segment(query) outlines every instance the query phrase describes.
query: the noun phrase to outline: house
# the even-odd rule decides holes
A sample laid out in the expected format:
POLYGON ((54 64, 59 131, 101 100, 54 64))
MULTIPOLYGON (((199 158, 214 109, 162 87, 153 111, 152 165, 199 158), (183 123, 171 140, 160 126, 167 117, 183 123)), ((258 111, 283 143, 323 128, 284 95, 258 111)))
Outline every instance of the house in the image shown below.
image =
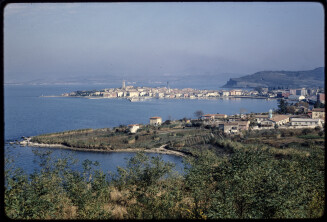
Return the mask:
POLYGON ((289 122, 289 118, 290 119, 288 115, 276 115, 269 119, 271 121, 275 124, 279 126, 284 125, 289 122))
POLYGON ((163 98, 164 97, 164 93, 160 92, 158 93, 156 93, 156 97, 159 98, 163 98))
POLYGON ((260 122, 260 127, 274 127, 275 126, 275 122, 272 121, 268 119, 264 120, 260 122))
POLYGON ((238 133, 239 129, 239 124, 234 122, 228 122, 224 123, 220 123, 219 125, 219 129, 221 129, 224 133, 228 134, 233 133, 238 133))
POLYGON ((139 96, 139 92, 137 91, 128 91, 128 96, 131 97, 138 97, 139 96))
POLYGON ((124 96, 124 92, 120 91, 117 92, 117 97, 123 97, 124 96))
POLYGON ((238 127, 240 131, 243 130, 248 130, 249 129, 250 121, 235 121, 232 123, 238 123, 238 127))
POLYGON ((253 116, 255 120, 257 123, 261 123, 263 121, 268 120, 269 116, 267 115, 255 115, 253 116))
POLYGON ((225 114, 206 114, 202 116, 201 119, 204 120, 212 121, 217 120, 226 119, 227 117, 227 115, 225 114))
POLYGON ((160 117, 151 117, 150 120, 150 125, 152 125, 157 126, 162 124, 162 118, 160 117))
POLYGON ((130 132, 131 133, 136 133, 137 131, 140 127, 140 125, 138 124, 131 124, 127 126, 129 127, 128 128, 130 132))
POLYGON ((314 108, 311 113, 312 113, 312 119, 316 119, 320 118, 321 119, 325 119, 325 112, 324 108, 314 108))
POLYGON ((321 103, 325 104, 325 94, 323 93, 318 93, 317 96, 317 101, 321 102, 321 103))
POLYGON ((319 126, 321 127, 322 125, 322 123, 321 119, 317 119, 303 118, 291 118, 291 122, 290 120, 291 126, 319 126))
POLYGON ((225 114, 214 114, 215 121, 216 120, 226 119, 228 116, 225 114))
POLYGON ((228 91, 222 91, 222 96, 229 96, 230 94, 230 92, 228 91))
POLYGON ((230 95, 233 96, 238 96, 242 95, 242 90, 236 89, 232 90, 230 90, 230 95))
POLYGON ((211 121, 214 120, 214 114, 204 114, 206 115, 202 115, 201 118, 203 120, 211 121))

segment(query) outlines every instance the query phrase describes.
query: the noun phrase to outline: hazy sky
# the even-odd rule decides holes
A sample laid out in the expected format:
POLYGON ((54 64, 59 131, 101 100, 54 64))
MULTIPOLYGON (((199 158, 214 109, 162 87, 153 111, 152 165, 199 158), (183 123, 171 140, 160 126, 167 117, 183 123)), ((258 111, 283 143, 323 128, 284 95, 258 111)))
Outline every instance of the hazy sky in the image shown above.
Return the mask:
POLYGON ((44 79, 74 77, 78 76, 89 77, 119 75, 126 77, 131 76, 174 76, 190 74, 216 74, 231 73, 248 74, 265 70, 307 70, 324 66, 324 7, 318 3, 275 3, 271 2, 255 3, 218 3, 66 3, 10 4, 6 6, 4 13, 4 50, 5 82, 44 79))

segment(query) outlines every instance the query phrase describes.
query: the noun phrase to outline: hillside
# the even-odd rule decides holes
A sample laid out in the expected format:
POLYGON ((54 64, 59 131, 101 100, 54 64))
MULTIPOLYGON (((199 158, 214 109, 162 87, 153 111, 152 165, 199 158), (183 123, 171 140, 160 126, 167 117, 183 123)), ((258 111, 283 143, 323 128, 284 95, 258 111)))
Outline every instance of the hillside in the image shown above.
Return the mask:
POLYGON ((231 78, 222 88, 244 88, 265 87, 273 87, 294 88, 309 87, 307 88, 316 87, 324 87, 324 67, 320 67, 313 70, 301 71, 263 71, 259 72, 249 75, 237 78, 231 78))

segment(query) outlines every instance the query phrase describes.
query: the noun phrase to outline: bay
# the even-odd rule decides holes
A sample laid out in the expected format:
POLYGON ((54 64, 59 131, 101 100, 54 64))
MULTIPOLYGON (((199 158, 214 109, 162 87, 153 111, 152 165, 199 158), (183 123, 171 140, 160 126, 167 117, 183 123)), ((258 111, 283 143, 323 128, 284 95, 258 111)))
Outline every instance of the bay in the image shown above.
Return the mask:
MULTIPOLYGON (((254 112, 266 112, 270 109, 277 109, 277 100, 245 99, 214 99, 210 100, 184 99, 153 99, 140 102, 131 102, 125 99, 93 99, 61 97, 40 97, 45 96, 59 95, 63 93, 79 90, 90 90, 117 87, 121 86, 114 85, 62 85, 46 86, 6 85, 4 88, 5 152, 5 157, 10 152, 15 158, 15 164, 31 173, 37 167, 33 160, 35 157, 32 151, 34 149, 43 149, 45 148, 17 147, 8 144, 8 142, 21 139, 22 135, 27 137, 42 134, 78 129, 89 128, 110 128, 121 125, 136 124, 134 123, 149 124, 149 118, 153 116, 161 116, 164 120, 171 119, 194 118, 194 111, 201 110, 205 113, 222 113, 230 115, 239 113, 241 109, 245 109, 247 113, 254 112)), ((100 162, 100 166, 103 171, 115 171, 117 166, 125 166, 125 158, 129 158, 135 153, 107 153, 85 152, 55 149, 54 153, 58 154, 61 152, 72 155, 81 162, 87 159, 100 162)), ((183 166, 182 162, 183 158, 170 155, 162 155, 163 160, 175 163, 179 172, 182 172, 183 166)), ((151 155, 160 155, 158 154, 148 154, 151 155)))

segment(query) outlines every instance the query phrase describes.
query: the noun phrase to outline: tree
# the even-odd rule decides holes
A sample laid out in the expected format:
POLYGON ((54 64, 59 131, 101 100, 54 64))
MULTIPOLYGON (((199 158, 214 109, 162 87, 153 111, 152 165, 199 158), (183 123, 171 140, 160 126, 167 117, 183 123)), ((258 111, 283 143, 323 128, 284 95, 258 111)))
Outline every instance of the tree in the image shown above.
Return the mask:
POLYGON ((314 108, 323 108, 326 106, 318 100, 317 100, 314 105, 314 108))
POLYGON ((198 110, 194 112, 194 116, 198 118, 199 120, 203 115, 204 114, 202 110, 198 110))
POLYGON ((287 112, 288 103, 283 99, 281 99, 280 101, 279 99, 278 109, 279 107, 278 112, 278 113, 282 114, 286 114, 287 112))
POLYGON ((295 114, 296 109, 295 106, 289 106, 286 108, 286 112, 288 113, 295 114))

